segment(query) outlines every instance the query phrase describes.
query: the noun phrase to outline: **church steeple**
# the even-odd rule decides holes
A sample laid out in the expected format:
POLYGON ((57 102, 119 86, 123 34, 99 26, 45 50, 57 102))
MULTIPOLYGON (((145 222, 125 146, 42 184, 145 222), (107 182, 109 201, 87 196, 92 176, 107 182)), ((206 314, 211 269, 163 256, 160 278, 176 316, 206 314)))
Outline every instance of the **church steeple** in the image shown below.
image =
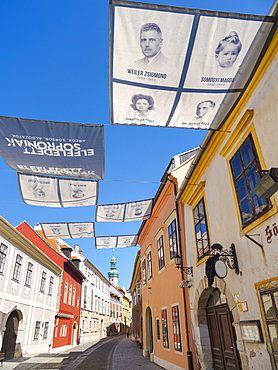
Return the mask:
POLYGON ((119 276, 119 272, 116 270, 117 262, 117 261, 114 255, 114 249, 113 251, 113 255, 110 262, 111 269, 110 270, 108 273, 109 280, 112 285, 116 287, 118 287, 119 276))

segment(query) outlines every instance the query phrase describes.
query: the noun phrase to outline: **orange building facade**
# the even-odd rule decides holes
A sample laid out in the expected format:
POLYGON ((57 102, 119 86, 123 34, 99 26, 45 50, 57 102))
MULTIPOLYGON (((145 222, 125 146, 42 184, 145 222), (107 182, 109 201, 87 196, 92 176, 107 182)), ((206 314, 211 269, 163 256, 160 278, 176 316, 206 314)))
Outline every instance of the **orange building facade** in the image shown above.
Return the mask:
MULTIPOLYGON (((165 368, 185 369, 198 368, 191 330, 187 289, 182 283, 189 279, 182 270, 176 268, 175 257, 180 254, 180 244, 185 243, 183 219, 178 221, 179 214, 183 218, 183 212, 180 208, 181 204, 176 207, 175 194, 177 183, 177 179, 173 176, 168 177, 168 173, 166 170, 159 188, 154 199, 154 206, 151 218, 143 222, 139 231, 139 244, 141 248, 142 303, 143 329, 143 356, 150 356, 150 360, 165 368), (179 232, 179 224, 182 228, 179 232), (191 367, 187 366, 190 361, 191 367)), ((192 159, 192 157, 179 168, 184 174, 192 159)))

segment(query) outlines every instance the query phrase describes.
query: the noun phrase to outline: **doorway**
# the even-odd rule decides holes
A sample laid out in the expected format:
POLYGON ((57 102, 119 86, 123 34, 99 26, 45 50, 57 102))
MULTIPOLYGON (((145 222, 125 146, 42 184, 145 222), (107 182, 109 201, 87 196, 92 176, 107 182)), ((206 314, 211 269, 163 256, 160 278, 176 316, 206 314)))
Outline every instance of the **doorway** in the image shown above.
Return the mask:
POLYGON ((234 328, 232 324, 233 320, 232 316, 227 303, 225 303, 225 299, 221 298, 221 294, 219 290, 214 290, 211 294, 206 310, 207 314, 207 320, 211 345, 214 370, 239 370, 241 369, 238 351, 236 345, 236 336, 234 328))
POLYGON ((77 325, 75 321, 72 328, 72 336, 71 345, 75 345, 77 342, 77 325))
POLYGON ((6 323, 6 329, 4 335, 1 351, 1 352, 5 353, 5 360, 9 360, 14 358, 16 346, 17 336, 18 335, 19 317, 17 311, 13 311, 9 316, 6 323))
POLYGON ((146 351, 147 349, 150 355, 153 351, 153 336, 152 319, 152 313, 150 307, 148 307, 146 311, 146 351))

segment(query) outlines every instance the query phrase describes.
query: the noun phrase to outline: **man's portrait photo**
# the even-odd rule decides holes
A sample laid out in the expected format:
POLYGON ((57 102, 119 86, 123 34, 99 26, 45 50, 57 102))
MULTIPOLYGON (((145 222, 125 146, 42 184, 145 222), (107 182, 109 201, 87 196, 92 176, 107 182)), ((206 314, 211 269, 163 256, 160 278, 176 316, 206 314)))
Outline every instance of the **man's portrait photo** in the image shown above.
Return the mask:
POLYGON ((146 23, 141 27, 140 32, 140 44, 141 50, 144 56, 143 58, 136 61, 135 64, 136 67, 141 69, 162 70, 167 68, 168 59, 164 55, 161 50, 163 43, 162 32, 159 26, 155 23, 146 23))

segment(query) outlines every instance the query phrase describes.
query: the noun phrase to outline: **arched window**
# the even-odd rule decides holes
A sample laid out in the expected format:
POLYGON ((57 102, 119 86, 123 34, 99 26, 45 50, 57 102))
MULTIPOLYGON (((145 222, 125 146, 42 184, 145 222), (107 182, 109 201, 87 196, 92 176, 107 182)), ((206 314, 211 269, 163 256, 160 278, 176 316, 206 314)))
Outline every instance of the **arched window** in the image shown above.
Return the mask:
POLYGON ((76 287, 74 283, 73 289, 72 302, 72 306, 75 306, 76 292, 76 287))
POLYGON ((64 293, 64 297, 63 302, 66 303, 67 303, 68 289, 68 280, 67 278, 65 282, 64 293))
POLYGON ((72 282, 70 282, 69 288, 68 303, 70 305, 71 305, 72 293, 72 282))

